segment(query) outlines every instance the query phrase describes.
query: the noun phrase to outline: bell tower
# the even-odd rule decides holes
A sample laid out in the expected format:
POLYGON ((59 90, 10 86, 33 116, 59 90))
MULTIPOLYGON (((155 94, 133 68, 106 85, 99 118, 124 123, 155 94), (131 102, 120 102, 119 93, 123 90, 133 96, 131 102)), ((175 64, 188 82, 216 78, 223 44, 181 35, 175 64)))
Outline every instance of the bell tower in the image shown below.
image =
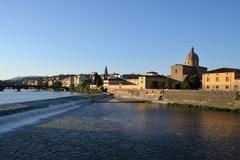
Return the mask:
POLYGON ((199 58, 197 54, 195 52, 193 46, 190 50, 189 54, 187 56, 185 61, 185 65, 195 67, 199 67, 199 58))

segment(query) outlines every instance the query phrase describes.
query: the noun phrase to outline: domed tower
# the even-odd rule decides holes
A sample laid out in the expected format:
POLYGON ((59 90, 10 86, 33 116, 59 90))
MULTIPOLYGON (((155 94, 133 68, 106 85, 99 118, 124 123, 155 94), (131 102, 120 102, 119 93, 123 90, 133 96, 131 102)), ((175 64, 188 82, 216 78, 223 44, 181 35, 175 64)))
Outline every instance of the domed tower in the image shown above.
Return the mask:
POLYGON ((192 47, 190 50, 189 54, 187 56, 185 61, 185 65, 190 66, 198 67, 199 65, 199 59, 198 55, 194 52, 194 48, 192 47))

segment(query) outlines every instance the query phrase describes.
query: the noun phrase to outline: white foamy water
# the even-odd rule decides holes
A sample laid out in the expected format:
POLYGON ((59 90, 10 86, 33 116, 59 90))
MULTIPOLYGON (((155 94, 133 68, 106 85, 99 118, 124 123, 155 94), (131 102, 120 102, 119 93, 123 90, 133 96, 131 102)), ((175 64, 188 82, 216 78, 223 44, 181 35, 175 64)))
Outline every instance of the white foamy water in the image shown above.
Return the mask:
POLYGON ((0 104, 14 103, 23 102, 38 100, 50 99, 64 97, 71 96, 75 94, 68 92, 58 92, 42 91, 24 90, 20 91, 22 92, 18 92, 15 90, 6 90, 2 92, 0 92, 0 104))
POLYGON ((37 109, 29 111, 18 113, 11 115, 0 117, 0 134, 6 132, 11 131, 17 128, 27 125, 33 124, 44 118, 46 118, 63 113, 67 111, 72 110, 78 108, 82 106, 90 103, 90 100, 80 100, 69 103, 66 103, 61 105, 49 106, 51 107, 41 109, 37 109))

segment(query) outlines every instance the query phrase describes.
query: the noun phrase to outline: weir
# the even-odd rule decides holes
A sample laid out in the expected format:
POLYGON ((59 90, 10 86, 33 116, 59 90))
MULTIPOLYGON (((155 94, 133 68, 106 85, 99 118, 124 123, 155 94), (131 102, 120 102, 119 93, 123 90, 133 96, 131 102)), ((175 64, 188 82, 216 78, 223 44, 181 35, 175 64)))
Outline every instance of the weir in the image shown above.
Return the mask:
POLYGON ((81 100, 75 101, 72 102, 59 105, 50 106, 46 108, 40 109, 36 109, 24 112, 22 112, 11 115, 0 117, 0 134, 10 131, 23 126, 28 125, 35 123, 44 118, 46 118, 63 113, 67 111, 75 109, 88 104, 92 102, 91 101, 90 99, 81 100))

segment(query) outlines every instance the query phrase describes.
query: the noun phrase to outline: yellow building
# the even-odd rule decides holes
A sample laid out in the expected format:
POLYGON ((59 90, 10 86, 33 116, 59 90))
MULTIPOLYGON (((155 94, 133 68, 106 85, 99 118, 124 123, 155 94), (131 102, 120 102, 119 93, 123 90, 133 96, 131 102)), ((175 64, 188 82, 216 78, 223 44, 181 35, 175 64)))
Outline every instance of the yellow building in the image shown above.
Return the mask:
POLYGON ((240 69, 226 68, 222 68, 218 69, 210 71, 207 72, 202 75, 202 89, 205 90, 210 90, 229 91, 240 91, 240 69))
POLYGON ((125 78, 120 78, 106 79, 104 81, 104 88, 115 89, 158 89, 163 88, 163 85, 167 78, 167 77, 160 75, 159 75, 155 72, 149 72, 145 75, 140 75, 135 77, 125 78))

